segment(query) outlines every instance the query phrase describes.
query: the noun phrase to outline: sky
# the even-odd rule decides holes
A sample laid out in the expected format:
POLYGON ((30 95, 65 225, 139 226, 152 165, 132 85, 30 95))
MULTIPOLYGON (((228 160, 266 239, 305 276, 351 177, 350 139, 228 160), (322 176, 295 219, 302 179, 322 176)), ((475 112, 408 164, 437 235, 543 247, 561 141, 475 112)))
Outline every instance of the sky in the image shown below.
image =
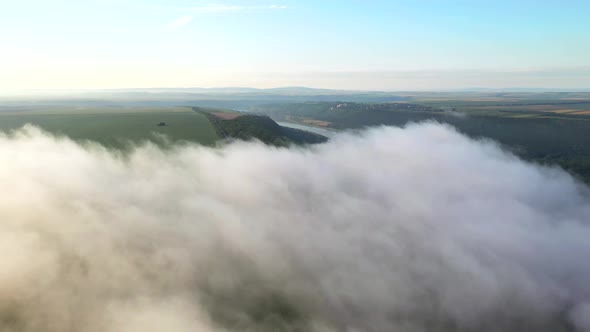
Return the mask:
POLYGON ((584 0, 495 0, 446 1, 429 0, 93 0, 0 0, 0 90, 29 89, 71 89, 246 86, 262 88, 288 86, 369 90, 434 90, 479 87, 521 87, 577 89, 590 87, 590 1, 584 0))

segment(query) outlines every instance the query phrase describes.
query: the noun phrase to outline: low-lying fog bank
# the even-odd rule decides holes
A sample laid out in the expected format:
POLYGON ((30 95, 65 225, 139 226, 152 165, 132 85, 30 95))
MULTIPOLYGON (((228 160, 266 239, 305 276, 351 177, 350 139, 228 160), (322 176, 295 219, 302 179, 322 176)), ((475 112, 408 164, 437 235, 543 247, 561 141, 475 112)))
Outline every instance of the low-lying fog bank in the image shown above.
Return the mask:
POLYGON ((358 135, 340 134, 327 143, 308 148, 277 149, 256 143, 236 143, 215 149, 189 145, 163 150, 148 144, 125 156, 44 133, 32 127, 0 137, 0 253, 0 330, 9 332, 290 331, 590 331, 590 200, 587 188, 562 171, 525 163, 489 142, 474 141, 443 125, 430 123, 398 128, 375 128, 358 135))

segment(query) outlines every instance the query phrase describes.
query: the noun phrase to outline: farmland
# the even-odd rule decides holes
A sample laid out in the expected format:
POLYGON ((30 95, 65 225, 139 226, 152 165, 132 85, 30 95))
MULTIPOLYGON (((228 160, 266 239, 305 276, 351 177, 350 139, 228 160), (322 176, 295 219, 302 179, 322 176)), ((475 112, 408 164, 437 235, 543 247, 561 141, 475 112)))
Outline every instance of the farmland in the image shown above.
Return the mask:
POLYGON ((211 146, 221 139, 238 139, 247 140, 256 139, 269 144, 284 146, 295 144, 319 143, 327 140, 323 136, 296 129, 282 127, 268 117, 214 108, 166 107, 57 107, 5 107, 0 113, 0 131, 7 132, 19 129, 28 124, 36 126, 55 135, 67 136, 78 141, 93 141, 112 148, 125 149, 130 146, 146 141, 151 141, 160 145, 178 142, 191 142, 211 146))
POLYGON ((35 109, 23 111, 7 111, 0 113, 0 130, 7 131, 15 130, 27 124, 32 124, 54 134, 65 135, 77 140, 89 140, 113 147, 123 147, 129 143, 137 143, 148 140, 163 142, 162 137, 174 142, 179 141, 185 141, 196 142, 207 145, 213 145, 218 138, 212 125, 204 115, 195 112, 188 108, 87 108, 35 109))
MULTIPOLYGON (((257 93, 219 94, 185 94, 182 100, 160 92, 161 103, 146 99, 136 99, 126 94, 114 94, 108 99, 36 99, 32 102, 20 100, 3 100, 0 104, 0 131, 18 129, 29 122, 55 134, 66 135, 78 140, 90 140, 114 147, 126 146, 130 142, 152 141, 163 142, 162 136, 173 142, 186 141, 210 145, 221 139, 257 139, 270 144, 285 146, 293 142, 301 144, 319 142, 325 139, 281 127, 273 121, 281 121, 328 130, 347 130, 382 125, 403 126, 407 123, 434 120, 452 125, 461 132, 476 138, 490 138, 500 143, 507 149, 528 160, 551 165, 558 165, 590 182, 590 92, 422 92, 366 93, 362 98, 371 102, 354 102, 360 98, 347 94, 341 94, 319 90, 316 94, 294 97, 290 95, 261 95, 257 93), (231 102, 235 109, 255 113, 244 117, 244 113, 219 108, 227 102, 231 102), (300 97, 305 97, 308 101, 299 103, 300 97), (261 114, 269 115, 271 119, 258 116, 261 114), (191 105, 191 107, 178 107, 173 105, 191 105), (337 101, 323 101, 330 98, 337 101), (329 94, 329 98, 321 94, 329 94)), ((157 94, 147 94, 153 98, 157 94)))
POLYGON ((524 115, 541 117, 548 116, 590 115, 590 92, 546 92, 540 93, 524 92, 468 93, 463 93, 422 93, 406 94, 405 96, 409 102, 422 104, 442 109, 458 111, 473 115, 490 115, 513 116, 519 117, 524 115))
POLYGON ((404 126, 409 123, 432 120, 451 125, 461 132, 475 138, 490 138, 500 143, 508 150, 527 160, 549 165, 558 165, 590 183, 590 116, 579 112, 574 113, 542 111, 538 108, 563 107, 564 102, 571 107, 580 107, 589 101, 579 101, 571 102, 560 100, 531 101, 515 99, 510 101, 485 101, 470 99, 456 100, 447 95, 448 99, 440 97, 436 101, 422 97, 422 104, 412 102, 400 103, 335 103, 317 102, 261 105, 252 110, 267 114, 279 121, 287 121, 307 125, 322 123, 333 129, 341 130, 383 125, 404 126))

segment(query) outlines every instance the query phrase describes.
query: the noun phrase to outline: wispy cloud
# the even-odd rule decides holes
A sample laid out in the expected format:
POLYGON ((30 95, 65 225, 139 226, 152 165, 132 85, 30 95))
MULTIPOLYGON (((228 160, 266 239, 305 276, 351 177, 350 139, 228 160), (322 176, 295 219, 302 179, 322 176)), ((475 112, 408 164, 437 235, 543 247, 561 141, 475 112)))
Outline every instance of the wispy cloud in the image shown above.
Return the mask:
POLYGON ((270 5, 269 8, 272 9, 285 9, 289 8, 285 5, 280 5, 272 4, 274 5, 270 5))
POLYGON ((184 15, 182 16, 181 16, 172 22, 168 25, 168 28, 172 30, 177 29, 188 24, 193 20, 193 16, 191 15, 184 15))
POLYGON ((196 14, 219 13, 228 12, 232 12, 241 11, 248 8, 248 7, 241 6, 235 5, 208 5, 204 6, 200 6, 188 8, 190 12, 196 14))
POLYGON ((210 5, 203 5, 199 6, 187 7, 183 8, 184 11, 193 15, 195 15, 221 13, 244 12, 261 12, 271 10, 275 10, 286 9, 289 7, 287 5, 273 4, 266 5, 248 6, 241 5, 223 4, 212 4, 210 5))
POLYGON ((181 9, 188 14, 186 14, 179 17, 175 20, 167 25, 168 29, 174 30, 189 24, 197 15, 221 13, 242 12, 247 12, 275 10, 283 10, 289 7, 285 5, 273 4, 265 6, 244 6, 238 5, 216 4, 206 5, 183 8, 181 9))

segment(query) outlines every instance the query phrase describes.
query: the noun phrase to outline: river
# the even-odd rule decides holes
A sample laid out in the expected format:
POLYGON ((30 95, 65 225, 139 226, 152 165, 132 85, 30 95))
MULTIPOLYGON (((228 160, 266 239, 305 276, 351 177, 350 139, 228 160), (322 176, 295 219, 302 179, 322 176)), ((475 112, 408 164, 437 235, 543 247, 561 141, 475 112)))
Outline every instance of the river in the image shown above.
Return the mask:
MULTIPOLYGON (((321 128, 321 127, 310 126, 299 124, 288 122, 280 122, 276 122, 281 126, 302 130, 322 135, 326 137, 330 138, 337 134, 339 131, 337 130, 321 128)), ((249 113, 252 114, 247 110, 239 110, 238 108, 237 112, 249 113)))
POLYGON ((280 125, 286 127, 303 130, 311 132, 322 135, 329 138, 332 137, 338 133, 338 131, 326 129, 318 127, 304 125, 292 123, 290 122, 276 122, 280 125))

